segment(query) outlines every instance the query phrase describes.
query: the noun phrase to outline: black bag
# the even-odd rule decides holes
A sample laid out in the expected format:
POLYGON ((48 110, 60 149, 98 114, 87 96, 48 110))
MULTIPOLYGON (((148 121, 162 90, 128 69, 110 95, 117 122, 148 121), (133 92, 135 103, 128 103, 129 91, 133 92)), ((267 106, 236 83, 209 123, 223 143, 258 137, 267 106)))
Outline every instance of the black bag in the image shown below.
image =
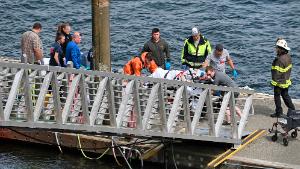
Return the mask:
POLYGON ((293 129, 299 127, 300 127, 300 110, 288 110, 287 117, 287 126, 289 129, 293 129))

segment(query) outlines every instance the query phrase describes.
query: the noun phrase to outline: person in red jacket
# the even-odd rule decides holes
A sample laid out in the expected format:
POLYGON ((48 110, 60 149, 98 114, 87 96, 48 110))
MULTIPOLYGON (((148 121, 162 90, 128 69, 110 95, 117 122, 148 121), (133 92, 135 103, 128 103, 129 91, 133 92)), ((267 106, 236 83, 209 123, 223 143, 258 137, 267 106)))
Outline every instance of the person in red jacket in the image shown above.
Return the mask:
POLYGON ((149 60, 145 58, 147 57, 150 58, 152 57, 152 53, 150 52, 143 52, 140 57, 138 56, 136 56, 126 63, 123 69, 124 74, 128 75, 132 75, 141 76, 141 72, 143 68, 148 68, 150 72, 155 70, 157 67, 156 62, 155 64, 154 60, 153 60, 149 62, 149 60))

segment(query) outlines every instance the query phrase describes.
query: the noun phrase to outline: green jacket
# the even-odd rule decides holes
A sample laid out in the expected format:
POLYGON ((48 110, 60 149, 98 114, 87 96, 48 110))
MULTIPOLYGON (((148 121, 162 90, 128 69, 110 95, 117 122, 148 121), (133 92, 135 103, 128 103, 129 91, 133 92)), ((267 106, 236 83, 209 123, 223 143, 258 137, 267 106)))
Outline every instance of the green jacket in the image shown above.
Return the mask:
POLYGON ((185 40, 183 49, 181 57, 182 65, 186 65, 192 68, 200 68, 202 64, 205 60, 208 54, 211 53, 211 47, 209 41, 201 35, 200 34, 200 39, 199 43, 197 47, 194 45, 194 41, 192 36, 191 36, 185 40))
POLYGON ((285 55, 278 56, 275 58, 272 64, 271 72, 272 74, 272 78, 271 85, 280 87, 281 88, 287 88, 292 84, 291 81, 290 77, 292 68, 292 60, 289 54, 283 54, 285 55))

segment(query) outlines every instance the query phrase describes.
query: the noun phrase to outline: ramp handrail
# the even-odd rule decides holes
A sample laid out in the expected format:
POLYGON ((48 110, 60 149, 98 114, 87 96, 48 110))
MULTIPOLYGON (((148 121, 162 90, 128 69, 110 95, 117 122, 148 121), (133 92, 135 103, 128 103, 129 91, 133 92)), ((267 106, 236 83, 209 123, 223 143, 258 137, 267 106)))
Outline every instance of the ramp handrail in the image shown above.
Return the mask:
POLYGON ((250 111, 253 111, 252 100, 253 90, 249 90, 204 84, 134 76, 96 71, 79 70, 68 68, 55 67, 42 65, 33 65, 17 63, 0 62, 0 126, 6 126, 40 128, 58 130, 65 130, 98 133, 126 134, 147 137, 160 137, 221 142, 239 143, 250 111), (238 125, 236 123, 237 119, 235 110, 235 106, 243 106, 243 114, 238 125), (230 109, 232 125, 226 126, 221 124, 230 109), (212 96, 214 91, 221 91, 225 98, 212 96), (234 92, 245 98, 237 101, 234 97, 234 92))

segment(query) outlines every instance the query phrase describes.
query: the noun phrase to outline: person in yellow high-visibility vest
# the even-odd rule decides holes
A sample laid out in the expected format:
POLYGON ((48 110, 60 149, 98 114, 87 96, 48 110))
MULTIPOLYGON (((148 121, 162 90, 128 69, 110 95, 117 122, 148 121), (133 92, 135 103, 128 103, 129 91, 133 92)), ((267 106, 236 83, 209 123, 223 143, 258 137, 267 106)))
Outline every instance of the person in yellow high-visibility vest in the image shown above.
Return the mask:
POLYGON ((289 88, 292 83, 290 78, 292 67, 292 61, 291 57, 288 52, 290 51, 290 49, 287 45, 287 43, 284 39, 280 38, 278 38, 276 42, 276 51, 277 55, 275 59, 273 61, 271 70, 272 76, 271 85, 274 86, 274 99, 276 108, 274 114, 271 114, 271 117, 279 117, 283 114, 283 110, 281 106, 281 100, 280 96, 282 96, 282 98, 287 107, 291 110, 295 110, 295 107, 288 93, 289 88))
POLYGON ((187 68, 201 68, 207 56, 207 55, 211 53, 211 46, 209 41, 201 35, 198 29, 199 28, 194 27, 193 29, 192 27, 192 36, 191 36, 185 40, 183 49, 182 50, 181 61, 184 69, 187 68))

